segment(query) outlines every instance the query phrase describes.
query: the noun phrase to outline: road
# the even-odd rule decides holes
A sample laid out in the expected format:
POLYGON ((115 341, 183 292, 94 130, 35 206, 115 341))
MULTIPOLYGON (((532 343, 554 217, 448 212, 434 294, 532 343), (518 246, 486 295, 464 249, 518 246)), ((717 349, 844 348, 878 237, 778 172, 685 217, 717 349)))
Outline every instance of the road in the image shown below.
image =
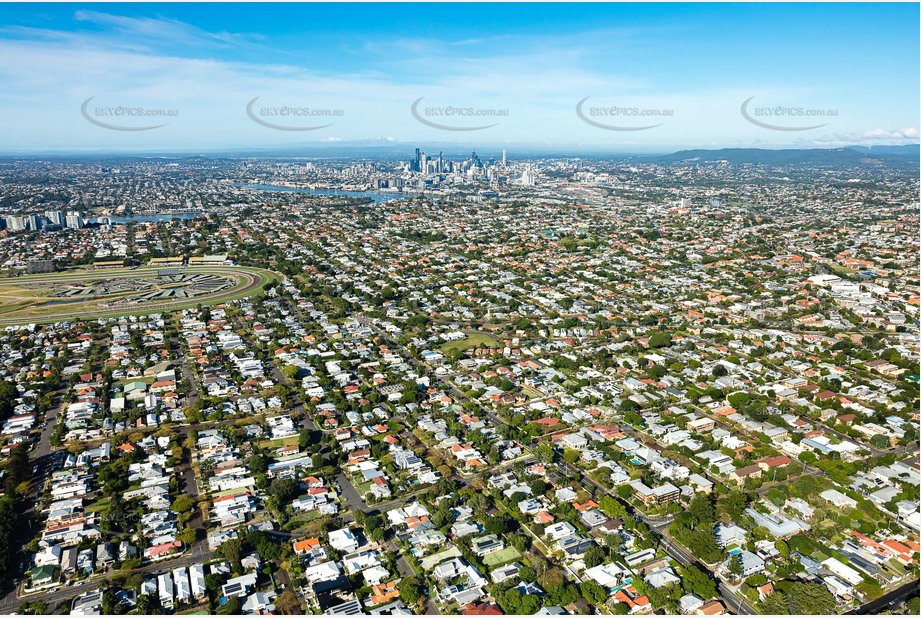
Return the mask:
MULTIPOLYGON (((419 576, 411 567, 411 566, 396 546, 391 549, 397 554, 396 566, 402 578, 412 577, 424 585, 424 578, 419 576)), ((438 608, 432 597, 433 591, 428 590, 426 595, 425 612, 426 615, 440 615, 438 608)))
MULTIPOLYGON (((45 601, 51 606, 80 594, 98 589, 107 583, 107 573, 99 573, 81 586, 72 586, 20 596, 12 593, 0 600, 0 613, 8 614, 16 611, 21 603, 35 601, 45 601)), ((130 571, 118 571, 122 573, 155 573, 209 561, 213 554, 203 539, 195 543, 189 552, 176 558, 146 565, 130 571)))
MULTIPOLYGON (((748 603, 744 598, 734 592, 723 582, 717 579, 717 588, 727 605, 727 609, 729 609, 737 614, 753 615, 757 613, 748 603)), ((661 544, 666 550, 669 555, 674 558, 683 565, 698 564, 708 572, 710 571, 710 567, 702 562, 668 537, 667 529, 662 531, 663 535, 661 540, 661 544)))
POLYGON ((891 592, 884 595, 878 599, 869 602, 854 610, 847 612, 850 615, 870 615, 877 614, 884 610, 893 609, 910 598, 919 594, 919 584, 921 580, 915 580, 891 592))
MULTIPOLYGON (((711 567, 703 563, 669 538, 667 528, 673 517, 651 518, 627 505, 628 510, 638 519, 642 521, 652 530, 661 536, 661 545, 669 556, 676 560, 681 564, 686 565, 697 563, 707 572, 711 572, 711 567)), ((740 614, 756 614, 747 602, 736 594, 722 582, 717 580, 719 591, 728 607, 740 614)), ((612 495, 609 491, 579 469, 566 462, 559 462, 560 467, 568 473, 579 475, 583 483, 591 485, 600 493, 612 495)))
MULTIPOLYGON (((723 582, 718 582, 719 590, 727 604, 736 611, 743 614, 752 614, 756 613, 745 601, 725 586, 723 582)), ((366 322, 379 336, 387 341, 413 364, 428 374, 428 367, 418 360, 395 341, 372 324, 366 322)), ((676 545, 664 539, 663 545, 671 556, 683 564, 690 564, 698 560, 676 545)), ((634 511, 635 515, 645 523, 649 528, 667 536, 666 526, 671 522, 671 518, 647 518, 644 514, 634 511)), ((569 470, 578 475, 586 482, 594 486, 598 491, 607 494, 608 490, 577 469, 562 461, 561 467, 569 470)), ((447 376, 436 376, 437 380, 449 391, 460 400, 466 400, 465 396, 449 382, 447 376)), ((506 423, 487 409, 475 402, 482 413, 496 426, 506 423)), ((633 431, 633 435, 640 435, 633 431)), ((708 573, 709 568, 704 565, 708 573)))

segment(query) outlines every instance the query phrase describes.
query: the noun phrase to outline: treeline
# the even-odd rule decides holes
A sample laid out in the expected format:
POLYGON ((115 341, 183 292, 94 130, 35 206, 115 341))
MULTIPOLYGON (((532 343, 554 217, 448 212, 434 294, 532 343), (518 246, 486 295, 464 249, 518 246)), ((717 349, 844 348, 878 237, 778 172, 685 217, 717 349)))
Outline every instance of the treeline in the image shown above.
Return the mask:
POLYGON ((3 481, 4 494, 0 499, 0 581, 5 586, 10 582, 17 570, 13 568, 13 564, 17 548, 17 538, 16 529, 22 518, 18 514, 19 509, 18 496, 22 494, 27 490, 31 472, 27 449, 23 444, 14 448, 10 457, 4 468, 3 481))

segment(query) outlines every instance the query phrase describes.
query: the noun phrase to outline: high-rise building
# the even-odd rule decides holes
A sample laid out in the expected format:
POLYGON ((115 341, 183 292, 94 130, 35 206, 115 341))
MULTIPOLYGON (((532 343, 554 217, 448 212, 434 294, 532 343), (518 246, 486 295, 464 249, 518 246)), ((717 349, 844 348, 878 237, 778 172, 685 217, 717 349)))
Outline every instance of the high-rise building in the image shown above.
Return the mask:
POLYGON ((32 231, 37 231, 41 229, 41 217, 37 214, 30 214, 26 216, 26 224, 28 229, 32 231))
POLYGON ((419 148, 415 148, 415 157, 412 168, 413 171, 421 171, 421 152, 419 148))
POLYGON ((536 183, 536 177, 532 169, 530 168, 525 169, 521 176, 520 183, 525 186, 534 186, 536 183))
POLYGON ((79 211, 68 211, 65 218, 66 227, 70 229, 80 229, 83 227, 84 223, 82 215, 79 211))
POLYGON ((503 149, 502 152, 502 166, 505 167, 506 167, 507 161, 506 154, 506 149, 503 149))
POLYGON ((49 210, 45 211, 44 215, 48 220, 51 225, 64 226, 64 214, 60 211, 55 211, 49 210))
POLYGON ((26 229, 28 224, 28 220, 25 216, 17 215, 11 215, 6 217, 6 221, 7 227, 10 231, 22 231, 26 229))

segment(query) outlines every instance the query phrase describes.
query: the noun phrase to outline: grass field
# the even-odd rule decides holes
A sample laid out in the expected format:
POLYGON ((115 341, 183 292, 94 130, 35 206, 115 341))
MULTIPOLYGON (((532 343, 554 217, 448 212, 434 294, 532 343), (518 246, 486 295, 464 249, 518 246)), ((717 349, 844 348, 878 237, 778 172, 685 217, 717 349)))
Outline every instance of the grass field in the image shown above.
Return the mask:
POLYGON ((527 387, 522 387, 521 390, 525 395, 529 397, 529 399, 534 399, 539 398, 544 396, 542 393, 534 389, 527 387))
POLYGON ((521 558, 521 553, 513 547, 510 546, 498 551, 488 554, 482 558, 483 562, 487 566, 492 567, 507 563, 521 558))
POLYGON ((498 344, 498 340, 493 336, 483 333, 468 333, 465 339, 450 342, 443 344, 440 348, 443 353, 448 354, 457 351, 463 351, 471 348, 482 347, 494 347, 498 344))
POLYGON ((55 292, 70 286, 87 286, 103 281, 112 282, 121 279, 151 280, 157 288, 158 268, 152 267, 105 270, 74 270, 48 274, 26 275, 0 280, 0 325, 38 323, 130 315, 144 315, 193 307, 202 304, 218 304, 247 297, 259 293, 267 284, 278 280, 279 276, 267 270, 233 266, 195 267, 179 268, 179 274, 210 274, 232 281, 233 286, 228 289, 191 297, 121 304, 113 304, 128 301, 142 293, 134 290, 121 290, 110 293, 96 293, 79 297, 54 297, 55 292))
POLYGON ((282 438, 266 440, 259 442, 258 446, 262 449, 272 450, 286 446, 299 445, 299 436, 297 435, 282 438))

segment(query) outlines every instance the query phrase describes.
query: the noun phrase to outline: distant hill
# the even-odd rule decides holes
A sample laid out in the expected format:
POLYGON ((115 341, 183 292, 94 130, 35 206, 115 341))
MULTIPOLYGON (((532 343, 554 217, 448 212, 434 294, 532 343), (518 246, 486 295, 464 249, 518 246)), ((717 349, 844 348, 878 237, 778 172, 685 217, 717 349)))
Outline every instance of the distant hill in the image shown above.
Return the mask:
POLYGON ((921 145, 917 144, 910 144, 906 145, 891 145, 869 146, 850 146, 847 148, 861 152, 875 154, 906 155, 917 157, 921 154, 921 145))
POLYGON ((680 151, 667 155, 654 157, 656 162, 683 164, 706 163, 725 161, 731 164, 794 165, 810 165, 836 167, 874 166, 887 165, 898 167, 918 165, 919 145, 905 146, 850 147, 831 149, 776 149, 732 148, 712 150, 697 149, 680 151))

